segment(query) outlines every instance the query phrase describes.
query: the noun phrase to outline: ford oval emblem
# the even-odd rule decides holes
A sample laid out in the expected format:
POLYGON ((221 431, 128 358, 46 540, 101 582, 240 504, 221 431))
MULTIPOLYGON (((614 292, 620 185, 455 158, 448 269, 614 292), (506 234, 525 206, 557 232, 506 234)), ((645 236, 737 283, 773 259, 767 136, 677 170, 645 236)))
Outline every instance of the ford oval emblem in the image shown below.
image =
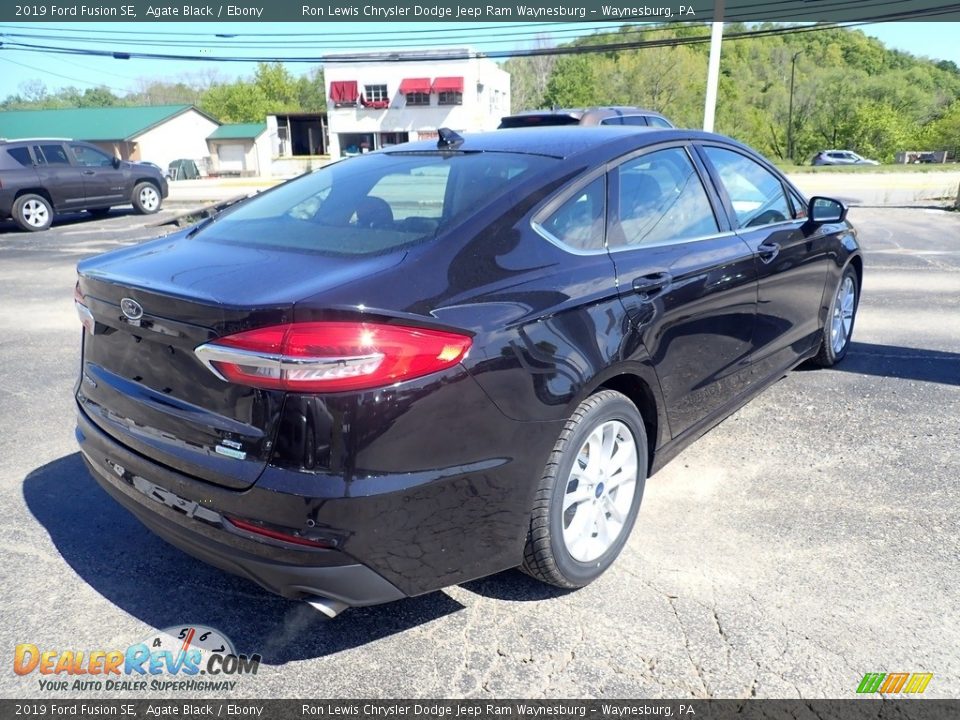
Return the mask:
POLYGON ((123 298, 120 303, 120 307, 123 314, 128 320, 135 321, 141 319, 143 315, 143 307, 136 301, 129 298, 123 298))

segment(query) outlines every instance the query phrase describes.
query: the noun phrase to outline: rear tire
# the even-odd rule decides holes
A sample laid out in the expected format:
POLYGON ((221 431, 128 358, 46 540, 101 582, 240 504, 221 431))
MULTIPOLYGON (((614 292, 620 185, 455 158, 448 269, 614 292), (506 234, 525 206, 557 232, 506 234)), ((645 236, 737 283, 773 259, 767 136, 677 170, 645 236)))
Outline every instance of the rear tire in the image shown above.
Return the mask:
POLYGON ((11 214, 14 221, 23 231, 34 232, 46 230, 52 225, 54 214, 53 207, 47 199, 40 195, 34 194, 24 194, 16 199, 13 204, 11 214))
POLYGON ((162 201, 159 189, 153 184, 149 182, 141 182, 134 187, 131 200, 133 206, 137 213, 142 214, 152 214, 157 212, 161 209, 162 201))
POLYGON ((820 349, 813 362, 821 367, 830 367, 841 361, 847 353, 851 339, 859 302, 859 289, 856 271, 850 264, 846 266, 834 292, 823 331, 823 337, 820 349))
POLYGON ((537 490, 521 570, 542 581, 563 588, 583 587, 599 577, 617 558, 630 534, 640 506, 647 470, 647 441, 642 419, 634 404, 625 396, 615 391, 603 390, 584 400, 566 423, 549 459, 537 490))

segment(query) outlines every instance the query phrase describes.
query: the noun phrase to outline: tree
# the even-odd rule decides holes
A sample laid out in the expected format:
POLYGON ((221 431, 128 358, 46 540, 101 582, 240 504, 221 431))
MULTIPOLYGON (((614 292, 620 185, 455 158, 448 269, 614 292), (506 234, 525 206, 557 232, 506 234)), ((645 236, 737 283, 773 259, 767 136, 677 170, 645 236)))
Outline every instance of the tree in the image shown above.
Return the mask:
POLYGON ((259 86, 243 81, 213 86, 203 96, 200 107, 206 112, 222 122, 235 123, 263 121, 266 116, 271 110, 271 103, 259 86))
POLYGON ((600 102, 601 90, 597 83, 596 66, 586 55, 564 55, 557 59, 543 99, 546 105, 573 107, 594 105, 600 102))
POLYGON ((297 103, 300 110, 307 112, 320 112, 326 110, 326 86, 322 67, 316 67, 296 80, 297 91, 297 103))

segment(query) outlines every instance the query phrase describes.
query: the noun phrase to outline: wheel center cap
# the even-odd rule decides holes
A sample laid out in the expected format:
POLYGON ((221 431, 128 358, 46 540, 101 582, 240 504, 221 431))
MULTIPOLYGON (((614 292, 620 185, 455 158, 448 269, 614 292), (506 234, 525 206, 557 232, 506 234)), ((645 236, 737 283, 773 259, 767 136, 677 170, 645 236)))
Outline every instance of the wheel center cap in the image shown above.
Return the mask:
POLYGON ((604 489, 604 484, 605 483, 601 482, 597 484, 595 491, 595 496, 596 498, 600 498, 603 493, 604 489))

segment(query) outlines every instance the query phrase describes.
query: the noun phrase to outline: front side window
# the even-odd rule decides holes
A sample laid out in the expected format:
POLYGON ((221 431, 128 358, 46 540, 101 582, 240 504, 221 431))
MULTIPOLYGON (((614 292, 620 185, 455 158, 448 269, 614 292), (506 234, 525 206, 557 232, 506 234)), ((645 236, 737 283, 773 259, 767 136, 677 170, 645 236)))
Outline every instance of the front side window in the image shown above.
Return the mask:
POLYGON ((671 148, 640 156, 617 167, 619 179, 618 227, 616 232, 611 232, 609 243, 611 248, 678 242, 715 234, 719 231, 716 219, 702 182, 685 148, 671 148))
POLYGON ((385 252, 434 237, 459 220, 488 206, 494 199, 511 192, 518 183, 557 161, 547 157, 512 153, 395 153, 364 154, 329 166, 246 201, 194 234, 195 239, 226 244, 288 249, 342 256, 359 256, 385 252))
POLYGON ((83 145, 70 145, 75 159, 79 165, 90 167, 108 167, 112 165, 113 160, 110 156, 103 152, 94 148, 83 145))
POLYGON ((737 152, 713 146, 705 146, 704 151, 716 169, 731 201, 739 226, 745 228, 761 226, 786 221, 792 217, 783 186, 779 178, 755 161, 737 152))
POLYGON ((644 116, 638 115, 631 115, 629 116, 625 116, 621 119, 624 125, 639 126, 647 126, 647 120, 644 116))
POLYGON ((590 183, 582 189, 576 192, 544 220, 538 225, 558 241, 576 250, 601 250, 604 246, 605 188, 605 178, 601 176, 590 183))
POLYGON ((438 93, 438 105, 462 105, 462 92, 452 91, 446 91, 438 93))

